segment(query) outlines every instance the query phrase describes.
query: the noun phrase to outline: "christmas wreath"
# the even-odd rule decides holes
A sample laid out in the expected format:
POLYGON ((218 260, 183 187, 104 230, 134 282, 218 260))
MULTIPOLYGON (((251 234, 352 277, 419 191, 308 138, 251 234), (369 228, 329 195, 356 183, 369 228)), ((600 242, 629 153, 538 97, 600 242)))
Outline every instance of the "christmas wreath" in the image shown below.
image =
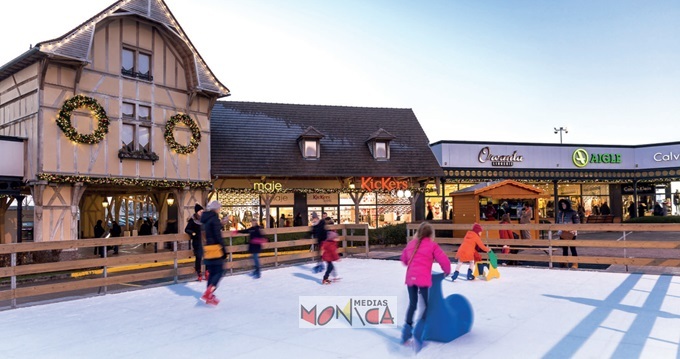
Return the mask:
POLYGON ((166 123, 164 136, 167 143, 171 149, 180 154, 188 154, 193 152, 198 146, 200 142, 201 136, 200 130, 198 126, 188 115, 180 113, 173 116, 166 123), (184 146, 177 143, 174 137, 174 132, 175 127, 180 121, 187 126, 191 131, 191 137, 189 145, 184 146))
POLYGON ((97 101, 93 98, 81 95, 77 95, 65 101, 57 117, 57 124, 69 139, 74 142, 86 144, 95 144, 100 142, 108 132, 109 120, 105 111, 97 101), (91 134, 84 134, 78 133, 71 123, 71 116, 73 111, 83 107, 89 109, 92 115, 98 122, 97 129, 91 134))

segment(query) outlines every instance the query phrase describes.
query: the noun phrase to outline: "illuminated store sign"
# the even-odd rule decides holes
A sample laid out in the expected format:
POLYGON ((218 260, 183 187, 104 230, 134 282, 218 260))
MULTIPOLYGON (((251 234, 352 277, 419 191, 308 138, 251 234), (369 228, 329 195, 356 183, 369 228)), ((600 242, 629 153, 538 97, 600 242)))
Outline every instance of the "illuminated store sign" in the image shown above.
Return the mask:
POLYGON ((579 148, 574 151, 572 155, 572 161, 575 166, 580 168, 584 167, 590 163, 594 163, 617 164, 621 164, 621 154, 607 154, 609 153, 601 154, 597 153, 589 154, 585 149, 579 148))
POLYGON ((680 153, 674 153, 671 151, 667 153, 667 154, 659 152, 655 153, 653 157, 655 162, 659 162, 674 161, 680 160, 680 153))
POLYGON ((513 153, 509 155, 498 155, 492 154, 490 149, 488 146, 483 148, 479 153, 478 157, 478 161, 481 163, 491 162, 491 166, 501 166, 508 167, 513 166, 515 162, 523 162, 523 156, 517 155, 517 151, 513 151, 513 153))
POLYGON ((253 185, 253 189, 257 191, 273 192, 282 190, 283 186, 282 183, 278 182, 272 182, 268 183, 254 183, 253 185))
POLYGON ((361 177, 361 188, 366 191, 387 190, 387 191, 396 190, 406 190, 408 187, 408 181, 404 180, 400 181, 396 180, 391 177, 374 178, 372 177, 361 177))

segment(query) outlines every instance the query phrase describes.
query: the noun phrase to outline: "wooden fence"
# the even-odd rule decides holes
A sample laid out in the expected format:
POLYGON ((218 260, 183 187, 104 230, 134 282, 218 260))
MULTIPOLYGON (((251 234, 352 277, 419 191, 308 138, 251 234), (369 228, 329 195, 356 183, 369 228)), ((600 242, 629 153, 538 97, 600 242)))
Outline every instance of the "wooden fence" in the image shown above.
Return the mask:
MULTIPOLYGON (((636 266, 671 267, 680 267, 680 240, 671 239, 659 240, 655 234, 661 232, 680 232, 680 224, 521 224, 482 224, 484 229, 482 239, 485 244, 492 247, 500 260, 547 263, 550 268, 557 264, 577 263, 582 264, 636 266), (538 230, 543 239, 488 239, 489 231, 497 231, 501 229, 508 229, 518 233, 522 230, 538 230), (580 255, 576 257, 562 255, 562 248, 566 245, 580 249, 586 248, 599 248, 597 256, 580 255), (560 231, 579 231, 575 240, 560 240, 556 233, 560 231), (578 239, 586 234, 607 232, 610 239, 578 239), (507 244, 511 250, 518 250, 517 254, 502 254, 500 248, 507 244), (643 232, 645 238, 627 239, 632 233, 643 232)), ((471 230, 471 224, 433 224, 435 231, 435 240, 441 244, 458 245, 462 244, 462 238, 454 238, 452 232, 471 230)), ((412 239, 419 224, 407 224, 407 238, 412 239)), ((446 252, 451 257, 455 257, 456 250, 446 252)), ((488 258, 485 253, 481 253, 484 258, 488 258)))
MULTIPOLYGON (((71 241, 20 243, 0 245, 0 256, 10 257, 7 266, 0 266, 0 301, 10 301, 13 309, 17 304, 17 299, 30 297, 50 295, 57 297, 66 293, 86 289, 98 288, 98 293, 106 294, 108 286, 132 284, 136 282, 170 279, 176 283, 179 277, 194 274, 193 251, 187 249, 188 236, 184 234, 124 237, 101 239, 83 239, 71 241), (78 251, 90 254, 83 258, 47 263, 18 264, 18 256, 28 252, 53 251, 78 251), (150 243, 164 249, 166 242, 172 245, 172 251, 162 250, 156 253, 127 253, 113 256, 93 257, 94 247, 111 246, 135 246, 150 243), (28 279, 43 276, 53 276, 58 273, 63 274, 56 280, 48 280, 45 284, 28 279), (77 272, 87 274, 79 276, 68 275, 77 272)), ((263 253, 260 260, 261 265, 272 265, 277 266, 282 263, 312 259, 318 255, 317 251, 306 250, 292 251, 285 250, 302 246, 310 246, 316 243, 316 239, 303 239, 279 241, 279 235, 293 233, 304 234, 309 233, 311 227, 292 227, 279 229, 263 229, 263 234, 274 239, 263 245, 263 253)), ((368 225, 343 224, 330 227, 338 232, 341 245, 338 252, 350 255, 363 253, 369 255, 368 225)), ((247 254, 247 244, 233 245, 234 239, 245 235, 225 231, 222 234, 227 244, 228 255, 225 267, 228 273, 233 273, 234 269, 243 269, 252 267, 252 262, 247 254)))

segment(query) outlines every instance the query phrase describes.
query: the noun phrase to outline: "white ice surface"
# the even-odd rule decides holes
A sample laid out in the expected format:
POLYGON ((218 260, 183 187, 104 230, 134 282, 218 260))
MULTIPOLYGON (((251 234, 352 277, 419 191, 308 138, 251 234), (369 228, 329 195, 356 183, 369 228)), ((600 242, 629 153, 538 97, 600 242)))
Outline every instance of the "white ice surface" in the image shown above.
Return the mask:
MULTIPOLYGON (((400 329, 299 329, 299 296, 397 296, 399 328, 402 324, 408 300, 404 279, 405 267, 398 261, 345 259, 337 263, 342 281, 324 286, 320 285, 321 275, 311 273, 311 264, 266 270, 258 281, 244 274, 224 277, 216 293, 222 302, 216 307, 209 307, 198 299, 205 287, 205 283, 192 282, 9 310, 0 312, 0 358, 331 358, 367 358, 416 357, 412 348, 399 344, 400 329)), ((500 267, 501 279, 443 282, 444 296, 456 293, 464 295, 474 307, 475 322, 471 332, 449 343, 428 342, 416 356, 422 358, 639 358, 680 358, 680 277, 511 267, 500 267)))

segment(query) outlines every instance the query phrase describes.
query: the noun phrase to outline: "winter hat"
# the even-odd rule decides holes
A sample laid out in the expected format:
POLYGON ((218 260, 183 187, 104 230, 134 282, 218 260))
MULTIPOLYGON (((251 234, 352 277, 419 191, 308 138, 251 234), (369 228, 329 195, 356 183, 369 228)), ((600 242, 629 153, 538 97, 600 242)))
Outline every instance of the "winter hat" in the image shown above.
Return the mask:
POLYGON ((316 212, 312 212, 311 217, 314 219, 318 219, 319 217, 317 213, 316 212))
POLYGON ((212 211, 217 210, 221 208, 221 205, 219 201, 215 200, 208 203, 207 208, 208 211, 212 211))
POLYGON ((199 211, 204 209, 200 204, 196 203, 194 209, 196 214, 197 213, 199 212, 199 211))
POLYGON ((472 231, 476 233, 481 233, 483 230, 481 225, 477 223, 474 223, 473 228, 472 226, 472 231))

